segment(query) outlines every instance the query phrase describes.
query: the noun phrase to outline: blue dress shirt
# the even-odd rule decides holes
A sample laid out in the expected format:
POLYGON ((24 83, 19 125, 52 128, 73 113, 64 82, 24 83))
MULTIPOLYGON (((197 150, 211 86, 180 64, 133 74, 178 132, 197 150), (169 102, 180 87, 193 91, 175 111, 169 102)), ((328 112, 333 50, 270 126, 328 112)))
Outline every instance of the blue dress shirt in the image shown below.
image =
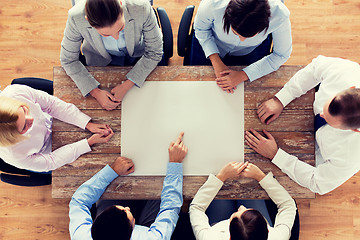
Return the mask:
MULTIPOLYGON (((183 180, 182 163, 168 163, 167 174, 164 180, 163 189, 161 195, 161 201, 160 210, 154 222, 149 228, 144 226, 136 225, 132 233, 131 239, 135 240, 139 239, 154 240, 170 239, 179 217, 178 215, 180 211, 183 202, 182 191, 183 180)), ((82 184, 74 194, 69 205, 70 210, 69 213, 70 220, 69 229, 71 239, 85 239, 92 240, 91 229, 93 222, 90 211, 91 206, 100 198, 109 184, 118 176, 114 170, 108 165, 107 165, 89 180, 82 184)))
POLYGON ((109 54, 117 56, 124 56, 128 55, 125 39, 124 30, 123 30, 119 32, 119 39, 117 40, 115 39, 111 36, 106 36, 108 37, 101 36, 105 48, 109 54))
POLYGON ((290 56, 292 49, 291 24, 289 18, 290 13, 286 6, 279 0, 268 0, 270 7, 271 15, 268 29, 261 32, 252 37, 248 38, 241 42, 239 37, 230 30, 228 34, 223 30, 223 17, 227 6, 230 0, 202 0, 199 6, 194 22, 195 35, 203 49, 206 57, 208 57, 213 54, 218 53, 221 58, 227 54, 235 56, 242 56, 250 53, 265 40, 270 33, 272 33, 273 41, 273 52, 269 55, 250 65, 243 69, 251 81, 255 80, 276 70, 287 61, 290 56))

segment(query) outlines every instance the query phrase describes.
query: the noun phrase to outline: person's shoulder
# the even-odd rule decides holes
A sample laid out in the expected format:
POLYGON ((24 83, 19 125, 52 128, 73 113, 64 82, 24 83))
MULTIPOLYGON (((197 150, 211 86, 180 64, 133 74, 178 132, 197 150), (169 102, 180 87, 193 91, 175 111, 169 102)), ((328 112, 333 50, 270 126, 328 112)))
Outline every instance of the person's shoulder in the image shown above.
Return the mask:
POLYGON ((9 85, 1 92, 1 96, 7 96, 11 97, 12 95, 16 95, 22 92, 27 91, 31 91, 31 87, 25 85, 17 84, 12 84, 14 85, 9 85))
POLYGON ((347 69, 357 71, 355 72, 360 71, 360 65, 356 62, 347 59, 336 57, 328 57, 326 56, 320 55, 318 56, 312 60, 313 63, 321 65, 325 65, 328 67, 333 70, 338 69, 342 71, 344 71, 347 67, 347 69))
POLYGON ((73 17, 74 18, 81 16, 83 18, 85 15, 85 6, 86 0, 79 0, 68 12, 69 16, 73 17))
POLYGON ((284 3, 279 0, 268 0, 268 1, 270 8, 271 13, 270 22, 275 21, 282 22, 285 20, 289 19, 290 13, 290 12, 284 3))
POLYGON ((223 13, 228 5, 230 1, 231 0, 203 0, 200 2, 199 9, 201 9, 207 12, 221 12, 223 15, 223 13))
POLYGON ((121 3, 123 3, 122 7, 124 7, 124 6, 129 9, 136 8, 144 8, 150 5, 150 4, 149 0, 126 0, 121 3))

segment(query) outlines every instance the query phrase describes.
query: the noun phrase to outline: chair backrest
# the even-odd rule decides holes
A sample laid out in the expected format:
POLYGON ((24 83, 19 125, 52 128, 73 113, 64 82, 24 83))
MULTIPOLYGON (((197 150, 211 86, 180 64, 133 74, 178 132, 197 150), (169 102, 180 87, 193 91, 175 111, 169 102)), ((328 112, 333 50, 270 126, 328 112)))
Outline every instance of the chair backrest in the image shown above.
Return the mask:
POLYGON ((193 15, 195 6, 193 5, 189 5, 185 9, 181 19, 178 31, 177 46, 178 55, 182 57, 184 57, 186 53, 186 50, 191 42, 191 38, 190 33, 189 33, 193 15))
POLYGON ((161 28, 163 35, 163 45, 164 57, 166 61, 173 56, 173 34, 171 24, 168 16, 164 8, 160 7, 158 7, 157 10, 159 20, 161 28))

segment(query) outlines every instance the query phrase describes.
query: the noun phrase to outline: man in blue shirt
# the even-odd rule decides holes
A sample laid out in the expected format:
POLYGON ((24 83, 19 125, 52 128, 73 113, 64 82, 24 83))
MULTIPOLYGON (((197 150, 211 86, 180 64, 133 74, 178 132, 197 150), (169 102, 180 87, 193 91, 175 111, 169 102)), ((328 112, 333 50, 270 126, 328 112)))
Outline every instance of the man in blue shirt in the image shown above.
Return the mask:
MULTIPOLYGON (((290 56, 292 49, 291 26, 289 18, 290 12, 280 0, 202 0, 199 6, 194 22, 195 35, 202 48, 203 52, 197 53, 193 53, 192 57, 199 58, 200 55, 204 59, 209 58, 214 69, 216 77, 217 84, 224 90, 232 93, 238 84, 247 80, 253 81, 276 70, 287 61, 290 56), (241 71, 235 71, 228 68, 229 65, 249 65, 241 71), (273 50, 270 54, 271 36, 273 41, 273 50)), ((193 48, 196 48, 196 42, 193 38, 193 48)))
POLYGON ((187 153, 187 148, 183 143, 182 138, 184 134, 183 131, 179 136, 176 141, 171 143, 168 149, 169 153, 169 162, 161 196, 160 210, 154 222, 148 227, 137 225, 135 220, 129 208, 125 206, 111 206, 99 215, 94 221, 91 217, 90 208, 101 196, 104 192, 107 186, 116 178, 121 175, 127 175, 133 172, 135 168, 132 160, 124 157, 117 158, 111 166, 107 165, 88 181, 81 185, 77 191, 75 192, 69 205, 70 210, 69 213, 70 221, 69 228, 71 239, 85 239, 90 240, 105 239, 109 240, 114 239, 118 240, 123 239, 170 239, 179 217, 178 215, 183 202, 182 193, 183 176, 182 171, 182 163, 187 153))

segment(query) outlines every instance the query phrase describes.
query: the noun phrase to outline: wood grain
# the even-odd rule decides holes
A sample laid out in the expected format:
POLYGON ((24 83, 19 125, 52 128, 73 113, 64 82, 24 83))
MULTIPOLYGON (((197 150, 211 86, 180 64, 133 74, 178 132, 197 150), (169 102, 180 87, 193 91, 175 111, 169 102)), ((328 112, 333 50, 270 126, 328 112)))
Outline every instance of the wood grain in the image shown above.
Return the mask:
MULTIPOLYGON (((274 124, 265 125, 260 122, 256 112, 257 106, 253 101, 264 101, 280 90, 289 77, 296 73, 303 66, 283 66, 277 71, 257 80, 261 83, 245 84, 244 110, 245 130, 252 128, 258 131, 266 129, 277 139, 277 144, 286 152, 299 155, 310 164, 314 166, 314 143, 312 103, 314 98, 314 91, 311 91, 298 99, 290 108, 286 108, 281 116, 274 124)), ((95 145, 91 153, 81 157, 73 163, 55 170, 53 176, 53 198, 69 198, 73 193, 85 180, 90 178, 105 165, 109 159, 115 159, 114 154, 121 154, 121 106, 115 111, 109 112, 102 109, 93 99, 82 97, 74 82, 67 76, 61 67, 54 67, 54 95, 73 103, 83 110, 97 122, 111 123, 110 126, 114 128, 115 136, 106 144, 95 145), (104 158, 106 163, 100 164, 104 158)), ((115 181, 107 189, 103 196, 105 198, 114 198, 139 199, 144 198, 149 199, 160 198, 163 177, 152 176, 142 177, 134 177, 128 176, 115 181)), ((212 68, 208 66, 187 67, 179 66, 157 67, 149 76, 147 81, 214 81, 214 74, 212 68)), ((244 159, 258 164, 265 171, 271 171, 283 182, 285 187, 295 197, 301 198, 314 197, 315 195, 308 190, 301 187, 293 182, 272 163, 262 158, 254 159, 256 152, 245 144, 244 153, 244 159)), ((246 184, 232 181, 218 193, 217 198, 264 198, 268 196, 258 185, 255 181, 247 181, 246 184), (231 187, 236 190, 231 192, 231 187)), ((89 137, 90 133, 59 121, 55 121, 53 135, 53 150, 69 143, 89 137)), ((126 75, 130 67, 88 67, 89 72, 106 88, 112 88, 126 75)), ((185 198, 191 199, 207 177, 200 177, 186 176, 183 189, 185 198)), ((234 67, 239 70, 243 67, 234 67)))

